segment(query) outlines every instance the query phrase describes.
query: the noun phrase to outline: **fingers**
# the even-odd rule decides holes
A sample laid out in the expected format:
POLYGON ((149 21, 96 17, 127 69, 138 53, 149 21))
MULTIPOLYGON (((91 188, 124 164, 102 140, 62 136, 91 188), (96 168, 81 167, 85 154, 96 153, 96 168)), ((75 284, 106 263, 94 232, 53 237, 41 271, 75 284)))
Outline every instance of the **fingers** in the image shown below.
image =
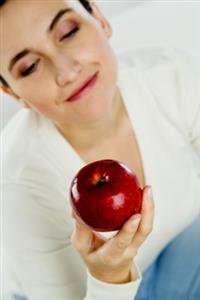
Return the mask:
POLYGON ((141 216, 142 216, 141 221, 132 243, 134 247, 140 247, 140 246, 151 232, 153 227, 154 209, 154 203, 153 198, 152 191, 150 186, 145 186, 144 190, 143 191, 143 201, 142 205, 141 216))
POLYGON ((113 238, 109 240, 106 246, 106 249, 104 249, 110 257, 114 258, 115 257, 120 257, 120 256, 126 249, 131 243, 134 235, 136 233, 141 217, 142 216, 138 214, 133 216, 127 221, 125 223, 121 229, 113 238))
POLYGON ((93 232, 88 226, 83 223, 81 223, 78 217, 75 213, 76 212, 72 211, 71 215, 75 220, 75 227, 71 237, 71 242, 72 244, 83 257, 94 251, 106 242, 106 239, 93 232))
POLYGON ((76 216, 74 212, 72 212, 72 216, 75 220, 75 227, 71 237, 71 242, 74 247, 83 255, 88 253, 91 251, 92 245, 93 234, 91 230, 85 225, 79 222, 76 218, 76 216))
POLYGON ((107 241, 99 238, 98 234, 94 234, 92 230, 87 226, 79 222, 76 215, 72 212, 72 217, 76 219, 75 224, 75 229, 72 235, 71 240, 74 246, 82 255, 86 255, 90 253, 99 248, 102 257, 115 258, 119 258, 125 252, 126 257, 136 254, 137 250, 140 246, 145 240, 152 230, 153 225, 154 209, 154 203, 152 193, 150 193, 151 187, 146 185, 143 191, 143 198, 141 214, 134 215, 127 221, 125 223, 121 229, 114 237, 107 241))

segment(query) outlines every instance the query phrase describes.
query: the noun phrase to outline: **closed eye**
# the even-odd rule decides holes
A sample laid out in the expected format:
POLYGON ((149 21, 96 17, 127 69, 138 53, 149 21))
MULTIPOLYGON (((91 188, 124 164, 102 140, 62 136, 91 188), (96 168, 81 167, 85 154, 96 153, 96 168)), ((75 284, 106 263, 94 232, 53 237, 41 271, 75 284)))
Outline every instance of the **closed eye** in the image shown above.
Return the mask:
MULTIPOLYGON (((28 76, 29 75, 35 71, 39 62, 40 59, 39 59, 34 63, 30 66, 30 67, 25 70, 20 72, 20 75, 24 77, 28 76)), ((71 37, 76 34, 79 30, 78 26, 77 28, 76 26, 74 29, 62 37, 60 41, 64 40, 63 39, 71 37)))
POLYGON ((20 72, 20 75, 24 77, 29 75, 29 74, 33 73, 37 66, 37 64, 38 64, 40 59, 37 59, 39 60, 35 60, 37 61, 30 66, 30 67, 25 70, 20 72))
POLYGON ((79 29, 80 28, 76 27, 74 29, 62 37, 61 40, 62 42, 63 39, 71 37, 76 34, 76 33, 79 29))

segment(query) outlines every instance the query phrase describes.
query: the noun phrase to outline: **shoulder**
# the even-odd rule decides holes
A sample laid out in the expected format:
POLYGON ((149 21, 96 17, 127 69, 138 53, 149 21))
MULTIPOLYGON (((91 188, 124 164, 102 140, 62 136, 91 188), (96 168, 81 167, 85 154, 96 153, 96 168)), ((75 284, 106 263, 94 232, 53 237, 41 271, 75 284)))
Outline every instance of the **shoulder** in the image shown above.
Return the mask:
POLYGON ((177 62, 184 61, 191 64, 192 63, 196 63, 197 59, 187 50, 183 48, 172 47, 168 47, 160 45, 151 45, 153 46, 148 45, 146 46, 138 46, 134 47, 132 46, 116 50, 116 54, 119 61, 119 63, 124 63, 124 65, 128 62, 130 67, 131 66, 135 65, 143 67, 144 69, 152 67, 162 63, 172 63, 177 62))
POLYGON ((17 113, 16 113, 3 130, 1 134, 1 140, 3 144, 2 158, 4 171, 4 179, 9 178, 17 178, 21 173, 25 167, 27 162, 27 158, 31 150, 35 135, 38 125, 38 121, 37 114, 30 110, 22 109, 17 113))
POLYGON ((126 87, 129 94, 134 93, 133 89, 137 89, 140 101, 144 101, 155 108, 155 113, 163 117, 172 125, 179 129, 186 137, 188 140, 188 134, 195 138, 199 136, 200 120, 200 65, 199 60, 188 51, 183 49, 162 47, 146 47, 144 48, 130 48, 118 53, 120 79, 126 87))
POLYGON ((40 173, 40 180, 42 183, 42 174, 41 170, 48 170, 50 163, 47 163, 46 156, 45 157, 46 149, 41 137, 46 134, 44 134, 43 122, 44 122, 43 117, 36 112, 30 109, 22 109, 13 117, 4 129, 1 134, 1 140, 3 145, 2 158, 4 176, 3 178, 3 182, 17 182, 21 181, 34 180, 38 178, 38 174, 40 173))

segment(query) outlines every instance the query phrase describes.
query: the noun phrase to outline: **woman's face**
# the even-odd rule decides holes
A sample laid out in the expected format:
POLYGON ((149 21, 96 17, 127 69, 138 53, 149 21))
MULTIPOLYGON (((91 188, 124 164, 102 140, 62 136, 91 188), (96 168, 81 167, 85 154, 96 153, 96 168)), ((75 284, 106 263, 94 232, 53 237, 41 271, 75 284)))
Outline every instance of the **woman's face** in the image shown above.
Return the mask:
POLYGON ((98 120, 111 110, 116 93, 117 71, 117 63, 115 55, 109 44, 108 40, 112 33, 112 29, 95 4, 92 5, 94 12, 93 16, 88 13, 78 0, 58 0, 54 1, 50 0, 41 1, 29 0, 9 0, 0 10, 0 16, 2 24, 0 33, 0 37, 3 42, 2 50, 0 55, 1 63, 1 68, 0 73, 8 83, 15 94, 24 100, 27 105, 33 109, 43 114, 57 123, 68 125, 78 122, 85 123, 98 120), (78 101, 70 102, 66 100, 72 92, 96 72, 98 72, 98 79, 92 89, 80 98, 78 101), (72 11, 67 11, 56 20, 49 30, 50 25, 58 12, 68 8, 72 11), (17 54, 23 52, 13 60, 17 54))

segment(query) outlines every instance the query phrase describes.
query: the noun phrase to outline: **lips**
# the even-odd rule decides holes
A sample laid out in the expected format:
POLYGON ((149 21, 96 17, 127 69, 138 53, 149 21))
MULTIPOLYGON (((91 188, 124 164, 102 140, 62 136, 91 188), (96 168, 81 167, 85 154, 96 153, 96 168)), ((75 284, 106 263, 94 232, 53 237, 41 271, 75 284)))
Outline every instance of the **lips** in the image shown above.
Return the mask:
POLYGON ((98 72, 97 72, 91 76, 78 88, 74 90, 72 94, 68 97, 67 101, 73 101, 78 99, 83 93, 87 91, 95 84, 97 77, 98 72))

